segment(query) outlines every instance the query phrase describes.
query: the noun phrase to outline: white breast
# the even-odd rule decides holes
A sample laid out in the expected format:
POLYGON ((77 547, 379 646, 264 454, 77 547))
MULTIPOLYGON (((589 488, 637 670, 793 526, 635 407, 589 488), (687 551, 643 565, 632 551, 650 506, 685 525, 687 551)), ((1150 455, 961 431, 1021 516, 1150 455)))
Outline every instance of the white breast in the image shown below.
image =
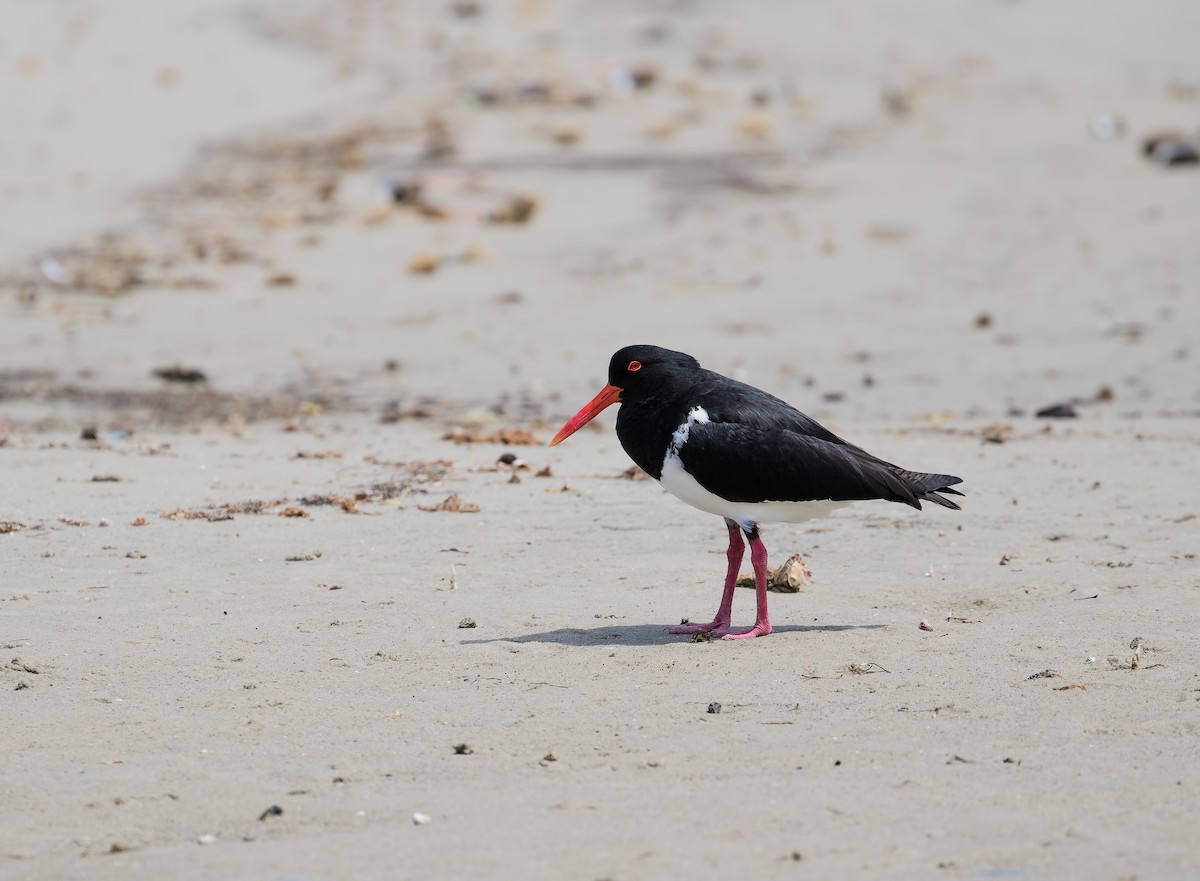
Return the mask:
POLYGON ((684 468, 678 451, 686 442, 693 426, 709 422, 708 413, 701 407, 696 407, 688 414, 688 418, 674 433, 663 464, 660 483, 668 492, 697 509, 733 520, 746 529, 763 522, 788 522, 797 523, 824 516, 852 503, 848 501, 821 500, 796 502, 790 501, 738 502, 728 501, 706 490, 684 468))

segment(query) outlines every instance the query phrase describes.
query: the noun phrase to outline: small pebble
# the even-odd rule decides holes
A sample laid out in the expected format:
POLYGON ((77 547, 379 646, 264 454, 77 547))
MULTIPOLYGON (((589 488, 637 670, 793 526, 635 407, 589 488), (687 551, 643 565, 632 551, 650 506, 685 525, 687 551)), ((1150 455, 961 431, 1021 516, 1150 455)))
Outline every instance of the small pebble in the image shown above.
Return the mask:
POLYGON ((197 844, 202 845, 214 844, 217 840, 217 837, 212 834, 203 834, 197 837, 197 844))
POLYGON ((396 204, 415 204, 420 201, 423 191, 423 182, 420 178, 408 175, 398 174, 383 183, 382 190, 385 197, 396 204))
POLYGON ((1042 408, 1036 411, 1035 415, 1039 418, 1076 418, 1078 415, 1073 404, 1069 402, 1060 402, 1042 408))
POLYGON ((1178 132, 1160 132, 1151 135, 1144 139, 1142 147, 1144 155, 1152 161, 1167 167, 1200 163, 1200 144, 1196 140, 1178 132))
POLYGON ((924 631, 928 631, 932 632, 934 628, 930 624, 927 620, 924 619, 923 618, 919 624, 919 628, 924 631))
POLYGON ((707 708, 707 714, 718 714, 721 712, 722 706, 719 702, 710 702, 707 708))
POLYGON ((1200 149, 1194 144, 1186 142, 1165 142, 1156 147, 1151 158, 1160 164, 1169 167, 1180 165, 1188 165, 1200 162, 1200 149))
POLYGON ((1090 118, 1088 125, 1089 132, 1094 139, 1105 142, 1115 141, 1120 138, 1124 131, 1124 124, 1118 117, 1105 113, 1097 113, 1090 118))
POLYGON ((433 820, 431 816, 422 812, 414 812, 412 816, 412 821, 414 825, 424 825, 429 823, 433 820))
POLYGON ((472 629, 477 627, 476 621, 469 617, 464 617, 457 625, 459 629, 472 629))
POLYGON ((155 369, 150 372, 158 378, 168 382, 175 382, 189 384, 207 382, 207 375, 199 369, 182 367, 184 366, 177 364, 171 366, 155 369))
POLYGON ((60 285, 68 285, 72 283, 74 277, 72 272, 56 260, 49 258, 41 261, 40 268, 45 278, 52 283, 60 285))

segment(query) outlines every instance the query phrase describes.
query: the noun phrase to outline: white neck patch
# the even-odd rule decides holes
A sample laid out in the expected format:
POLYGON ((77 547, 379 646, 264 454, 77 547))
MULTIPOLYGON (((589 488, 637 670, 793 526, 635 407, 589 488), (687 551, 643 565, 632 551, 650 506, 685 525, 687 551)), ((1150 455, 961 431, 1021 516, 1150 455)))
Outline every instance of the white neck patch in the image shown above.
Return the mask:
POLYGON ((688 439, 692 426, 698 424, 706 424, 710 422, 709 416, 704 408, 698 405, 689 412, 686 421, 676 429, 672 436, 671 448, 667 453, 676 452, 685 444, 688 439))

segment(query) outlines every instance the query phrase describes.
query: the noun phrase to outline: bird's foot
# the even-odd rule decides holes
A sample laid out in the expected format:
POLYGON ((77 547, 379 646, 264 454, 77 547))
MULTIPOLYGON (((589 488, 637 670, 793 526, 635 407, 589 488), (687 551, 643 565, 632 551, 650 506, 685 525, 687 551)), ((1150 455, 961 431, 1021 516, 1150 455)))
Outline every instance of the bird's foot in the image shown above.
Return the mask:
POLYGON ((740 631, 730 629, 729 622, 715 621, 704 623, 689 623, 667 629, 670 634, 691 635, 702 633, 709 634, 712 638, 729 639, 741 639, 767 635, 771 633, 772 629, 769 621, 759 621, 751 628, 740 631))
POLYGON ((767 621, 761 621, 756 623, 753 627, 743 631, 733 631, 726 628, 720 629, 713 631, 712 635, 727 640, 742 639, 768 635, 772 632, 771 624, 767 621))
POLYGON ((698 633, 711 633, 715 636, 720 636, 728 632, 729 622, 724 622, 717 620, 706 623, 684 623, 678 626, 669 628, 668 632, 672 634, 685 635, 690 635, 698 633))

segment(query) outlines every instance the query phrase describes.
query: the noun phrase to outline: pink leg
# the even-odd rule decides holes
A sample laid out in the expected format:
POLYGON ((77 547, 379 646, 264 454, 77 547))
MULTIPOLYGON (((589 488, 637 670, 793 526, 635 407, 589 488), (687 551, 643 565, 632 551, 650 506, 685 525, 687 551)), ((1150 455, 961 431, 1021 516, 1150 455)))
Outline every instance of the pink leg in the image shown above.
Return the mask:
POLYGON ((769 621, 767 605, 767 552, 756 528, 748 534, 751 548, 751 555, 756 581, 757 607, 756 620, 754 626, 747 630, 739 632, 728 631, 728 627, 715 632, 724 639, 738 639, 769 635, 772 629, 769 621))
POLYGON ((727 552, 728 567, 723 595, 719 608, 713 621, 702 624, 686 624, 670 628, 668 632, 674 634, 694 634, 700 632, 714 632, 719 636, 727 633, 730 625, 733 598, 740 565, 743 558, 744 548, 740 527, 734 521, 726 520, 729 533, 729 546, 727 552))

